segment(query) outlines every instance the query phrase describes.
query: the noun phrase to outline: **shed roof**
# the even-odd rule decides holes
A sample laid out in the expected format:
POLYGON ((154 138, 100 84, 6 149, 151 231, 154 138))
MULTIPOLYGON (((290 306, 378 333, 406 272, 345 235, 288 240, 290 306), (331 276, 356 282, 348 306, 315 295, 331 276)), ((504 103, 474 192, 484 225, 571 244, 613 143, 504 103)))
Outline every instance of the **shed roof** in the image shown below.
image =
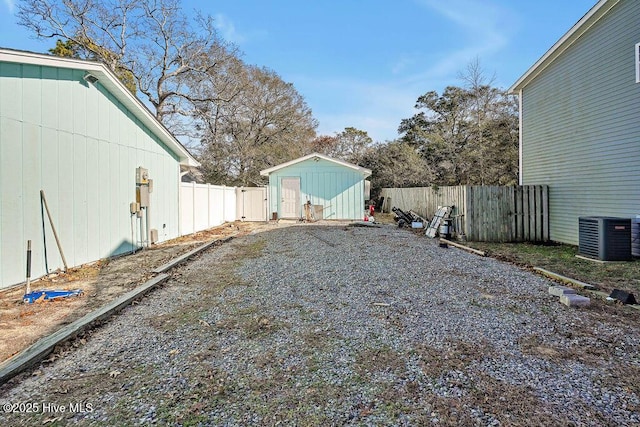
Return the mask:
POLYGON ((584 34, 598 21, 612 9, 620 0, 600 0, 561 38, 523 75, 509 88, 508 93, 516 93, 526 86, 542 72, 566 50, 584 34))
POLYGON ((370 170, 348 162, 332 158, 328 156, 322 154, 316 153, 311 153, 311 154, 286 162, 261 171, 259 172, 263 176, 267 176, 271 173, 276 171, 290 166, 313 158, 322 159, 357 171, 363 174, 365 178, 371 175, 372 171, 370 170))
POLYGON ((103 63, 71 58, 67 58, 12 49, 0 48, 0 62, 27 64, 79 70, 89 72, 98 78, 99 83, 117 99, 160 139, 173 152, 177 155, 181 164, 189 166, 199 166, 199 163, 179 141, 162 125, 142 102, 130 92, 111 70, 103 63))

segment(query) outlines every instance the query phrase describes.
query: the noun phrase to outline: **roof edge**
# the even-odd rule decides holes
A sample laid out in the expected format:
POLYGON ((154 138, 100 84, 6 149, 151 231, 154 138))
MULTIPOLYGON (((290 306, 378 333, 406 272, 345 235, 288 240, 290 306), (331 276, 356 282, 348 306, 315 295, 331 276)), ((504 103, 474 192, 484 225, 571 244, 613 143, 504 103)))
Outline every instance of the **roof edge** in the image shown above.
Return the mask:
MULTIPOLYGON (((201 165, 179 140, 160 122, 156 118, 140 99, 130 92, 111 70, 104 64, 100 62, 62 57, 52 55, 19 50, 4 48, 0 47, 0 61, 24 64, 47 66, 88 71, 98 73, 102 76, 107 78, 111 85, 117 87, 120 93, 116 94, 126 98, 138 108, 139 112, 146 119, 142 122, 147 126, 155 128, 157 135, 174 153, 178 155, 180 164, 197 167, 201 165)), ((103 84, 108 91, 110 89, 103 84)))
POLYGON ((600 0, 566 33, 537 61, 508 89, 508 93, 512 94, 516 94, 534 79, 576 41, 590 28, 611 10, 621 0, 600 0))
POLYGON ((260 171, 260 176, 267 176, 271 173, 289 166, 311 159, 315 157, 334 163, 353 169, 363 174, 365 178, 372 174, 372 170, 341 160, 337 159, 315 152, 304 156, 260 171))

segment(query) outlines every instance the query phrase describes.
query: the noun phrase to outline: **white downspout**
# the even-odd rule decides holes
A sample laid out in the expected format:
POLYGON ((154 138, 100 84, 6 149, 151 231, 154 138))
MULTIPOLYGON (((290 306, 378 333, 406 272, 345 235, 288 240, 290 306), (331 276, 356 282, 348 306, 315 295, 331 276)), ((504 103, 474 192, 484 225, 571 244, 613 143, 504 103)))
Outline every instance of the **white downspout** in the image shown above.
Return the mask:
POLYGON ((183 235, 182 218, 182 199, 181 195, 182 183, 182 177, 188 174, 188 171, 180 172, 180 167, 178 167, 178 237, 181 237, 183 235))

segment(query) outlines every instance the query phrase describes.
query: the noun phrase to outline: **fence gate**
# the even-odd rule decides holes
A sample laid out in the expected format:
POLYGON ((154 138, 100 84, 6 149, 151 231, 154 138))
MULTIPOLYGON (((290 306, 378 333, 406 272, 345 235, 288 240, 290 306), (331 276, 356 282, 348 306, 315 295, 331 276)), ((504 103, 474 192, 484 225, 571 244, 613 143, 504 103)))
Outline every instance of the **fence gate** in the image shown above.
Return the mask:
POLYGON ((240 187, 236 189, 236 205, 237 219, 243 221, 267 221, 267 191, 266 187, 240 187))

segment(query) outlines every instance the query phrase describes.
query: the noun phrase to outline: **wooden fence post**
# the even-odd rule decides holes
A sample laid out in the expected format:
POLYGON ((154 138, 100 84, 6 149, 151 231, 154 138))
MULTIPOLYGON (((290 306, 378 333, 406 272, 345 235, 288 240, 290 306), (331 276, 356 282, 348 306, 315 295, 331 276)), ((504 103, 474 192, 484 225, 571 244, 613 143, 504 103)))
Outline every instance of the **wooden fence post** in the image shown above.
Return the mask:
POLYGON ((543 187, 542 198, 543 196, 542 205, 543 232, 542 239, 546 242, 550 240, 549 217, 549 187, 545 185, 543 187))

